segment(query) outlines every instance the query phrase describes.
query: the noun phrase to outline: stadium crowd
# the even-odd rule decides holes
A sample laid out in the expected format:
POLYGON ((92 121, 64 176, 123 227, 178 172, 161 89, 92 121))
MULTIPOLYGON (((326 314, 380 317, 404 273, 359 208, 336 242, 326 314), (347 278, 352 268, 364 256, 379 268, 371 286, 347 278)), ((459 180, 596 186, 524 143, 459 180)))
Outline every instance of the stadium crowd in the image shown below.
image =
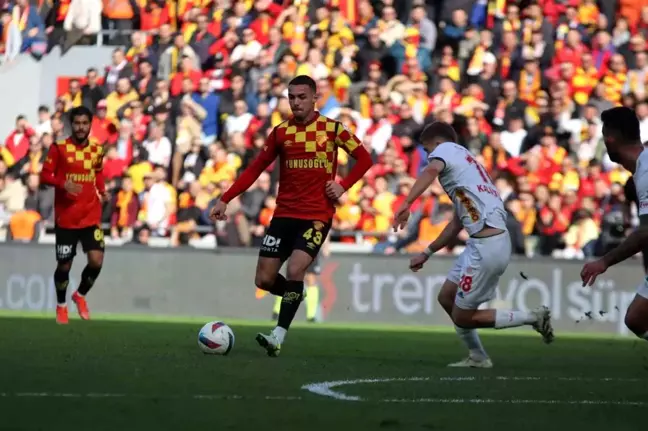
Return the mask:
MULTIPOLYGON (((648 1, 630 0, 455 0, 451 2, 415 0, 274 0, 109 0, 85 0, 17 1, 2 5, 0 50, 8 62, 22 51, 38 56, 57 45, 92 44, 103 27, 102 41, 117 46, 109 62, 87 71, 86 76, 70 80, 52 106, 19 117, 0 145, 0 218, 14 239, 32 239, 35 222, 52 219, 52 192, 39 186, 38 174, 49 146, 64 134, 66 109, 84 104, 95 112, 92 136, 106 143, 104 168, 113 200, 106 203, 104 218, 112 235, 146 242, 150 236, 169 236, 174 246, 214 233, 220 245, 258 245, 273 213, 277 171, 272 165, 248 192, 231 204, 230 222, 211 224, 206 215, 217 197, 259 152, 270 129, 290 116, 286 84, 295 75, 306 74, 318 80, 320 113, 339 120, 362 140, 376 162, 364 181, 344 196, 334 221, 335 241, 374 243, 376 252, 419 251, 437 236, 452 216, 452 208, 438 183, 418 202, 408 229, 397 237, 390 232, 390 220, 427 158, 416 140, 424 122, 437 119, 453 123, 464 145, 484 164, 505 200, 516 252, 579 258, 594 255, 619 241, 633 225, 633 214, 625 202, 623 186, 630 174, 609 161, 602 144, 600 113, 618 104, 636 108, 644 137, 648 137, 648 1)), ((340 169, 343 174, 354 160, 340 153, 340 169)))

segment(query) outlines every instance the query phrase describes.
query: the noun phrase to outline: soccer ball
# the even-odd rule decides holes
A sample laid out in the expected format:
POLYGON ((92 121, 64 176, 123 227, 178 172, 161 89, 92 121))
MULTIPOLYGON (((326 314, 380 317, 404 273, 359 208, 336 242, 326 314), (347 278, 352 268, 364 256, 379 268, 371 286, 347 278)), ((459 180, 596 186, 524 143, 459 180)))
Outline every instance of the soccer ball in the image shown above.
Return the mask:
POLYGON ((204 325, 199 332, 198 337, 198 345, 204 354, 226 355, 230 352, 234 345, 235 339, 232 329, 225 323, 218 321, 213 321, 204 325))

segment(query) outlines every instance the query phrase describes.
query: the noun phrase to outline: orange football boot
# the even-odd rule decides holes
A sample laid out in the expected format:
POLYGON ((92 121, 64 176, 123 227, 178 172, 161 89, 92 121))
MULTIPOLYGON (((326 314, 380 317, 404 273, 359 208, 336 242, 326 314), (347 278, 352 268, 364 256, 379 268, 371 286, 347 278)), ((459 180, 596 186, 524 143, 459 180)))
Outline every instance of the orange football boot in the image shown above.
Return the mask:
POLYGON ((68 324, 68 310, 67 306, 65 306, 57 305, 56 310, 56 320, 57 324, 68 324))
POLYGON ((80 295, 77 291, 72 295, 72 299, 76 305, 79 315, 83 320, 89 320, 90 318, 89 310, 87 304, 85 297, 80 295))

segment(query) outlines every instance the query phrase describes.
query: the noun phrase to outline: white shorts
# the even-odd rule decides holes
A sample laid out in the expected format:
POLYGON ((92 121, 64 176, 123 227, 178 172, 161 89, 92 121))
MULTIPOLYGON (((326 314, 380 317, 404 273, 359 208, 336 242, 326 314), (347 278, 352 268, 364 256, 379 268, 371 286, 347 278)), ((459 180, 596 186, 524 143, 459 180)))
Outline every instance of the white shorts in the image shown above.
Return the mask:
POLYGON ((636 294, 644 298, 648 299, 648 277, 646 277, 646 279, 641 283, 637 289, 637 290, 636 294))
POLYGON ((467 241, 465 250, 459 255, 447 277, 448 280, 458 285, 457 294, 455 298, 455 305, 461 309, 476 310, 482 303, 492 300, 495 296, 499 279, 508 266, 511 256, 511 242, 509 234, 507 232, 487 238, 471 238, 467 241))

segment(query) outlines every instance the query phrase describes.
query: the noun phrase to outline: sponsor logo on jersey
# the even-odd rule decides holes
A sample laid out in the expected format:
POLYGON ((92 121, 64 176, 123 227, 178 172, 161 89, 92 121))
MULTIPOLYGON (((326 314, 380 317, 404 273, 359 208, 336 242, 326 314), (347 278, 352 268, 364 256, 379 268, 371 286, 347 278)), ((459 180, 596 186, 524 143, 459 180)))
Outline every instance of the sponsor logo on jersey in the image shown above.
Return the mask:
POLYGON ((325 145, 328 140, 328 136, 325 134, 320 134, 316 136, 316 140, 317 146, 321 147, 321 146, 325 145))

